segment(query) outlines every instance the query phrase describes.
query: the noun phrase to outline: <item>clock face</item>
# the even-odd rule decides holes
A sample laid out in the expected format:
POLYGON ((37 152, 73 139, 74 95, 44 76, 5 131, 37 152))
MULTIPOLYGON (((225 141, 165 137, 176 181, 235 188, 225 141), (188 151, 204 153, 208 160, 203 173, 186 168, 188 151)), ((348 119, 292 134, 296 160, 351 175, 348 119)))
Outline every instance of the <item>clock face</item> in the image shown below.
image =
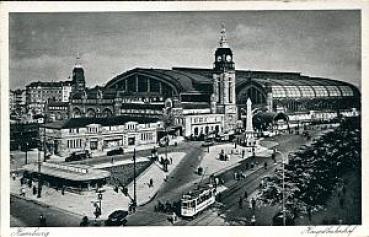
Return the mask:
POLYGON ((217 59, 218 62, 220 62, 222 58, 220 57, 222 56, 218 56, 217 59))
POLYGON ((232 58, 230 55, 227 55, 226 58, 227 61, 230 62, 232 58))

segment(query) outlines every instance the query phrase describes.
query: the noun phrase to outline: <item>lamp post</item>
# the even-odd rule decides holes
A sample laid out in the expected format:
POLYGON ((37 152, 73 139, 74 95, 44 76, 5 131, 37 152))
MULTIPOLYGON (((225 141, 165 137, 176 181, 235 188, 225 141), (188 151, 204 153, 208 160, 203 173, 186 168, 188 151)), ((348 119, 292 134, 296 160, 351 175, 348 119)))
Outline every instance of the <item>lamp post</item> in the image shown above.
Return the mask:
POLYGON ((280 154, 282 157, 282 205, 283 221, 283 226, 287 225, 286 224, 286 220, 285 199, 285 181, 284 183, 285 177, 285 157, 283 153, 277 150, 276 150, 273 152, 280 154))
POLYGON ((133 204, 135 210, 135 208, 137 203, 136 194, 136 151, 134 147, 133 159, 134 165, 134 178, 133 176, 134 180, 134 193, 133 204))
POLYGON ((25 158, 25 162, 26 166, 28 162, 28 148, 29 144, 30 143, 26 142, 25 158))
MULTIPOLYGON (((42 185, 41 180, 41 154, 40 152, 41 148, 39 147, 37 148, 38 152, 38 181, 37 198, 41 198, 42 185)), ((41 141, 40 142, 41 144, 41 141)))

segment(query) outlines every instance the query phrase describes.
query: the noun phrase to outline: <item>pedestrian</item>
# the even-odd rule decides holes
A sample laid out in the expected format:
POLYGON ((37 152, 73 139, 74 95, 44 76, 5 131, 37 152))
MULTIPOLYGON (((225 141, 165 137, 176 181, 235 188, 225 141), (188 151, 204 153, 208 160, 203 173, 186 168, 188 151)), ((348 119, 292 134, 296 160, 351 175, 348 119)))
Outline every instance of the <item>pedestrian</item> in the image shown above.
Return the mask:
POLYGON ((242 150, 242 158, 244 158, 245 154, 245 150, 242 150))
POLYGON ((242 209, 243 207, 243 202, 242 195, 239 200, 239 208, 242 209))
POLYGON ((29 188, 33 187, 32 186, 32 179, 28 179, 28 182, 27 183, 29 188))
POLYGON ((216 188, 219 184, 219 178, 217 176, 215 179, 215 186, 216 188))
POLYGON ((47 226, 46 223, 46 219, 43 215, 42 213, 39 218, 40 226, 41 227, 46 227, 47 226))
POLYGON ((268 166, 267 162, 264 162, 264 169, 267 170, 267 166, 268 166))
POLYGON ((255 211, 256 205, 256 201, 253 197, 251 200, 252 206, 253 211, 255 211))
POLYGON ((217 199, 220 203, 222 200, 222 198, 221 193, 218 193, 217 198, 217 199))
POLYGON ((252 226, 255 226, 256 222, 256 218, 254 214, 251 219, 251 221, 250 221, 252 226))
POLYGON ((342 196, 339 201, 340 207, 343 208, 344 206, 344 199, 342 196))
POLYGON ((173 160, 172 161, 172 157, 168 158, 170 159, 170 164, 172 164, 173 160))
POLYGON ((33 186, 33 190, 32 188, 33 192, 33 195, 36 195, 37 194, 37 190, 36 186, 33 186))
POLYGON ((246 170, 250 169, 249 168, 249 163, 246 163, 246 170))
POLYGON ((241 174, 242 179, 246 179, 246 174, 245 174, 241 172, 240 174, 241 174))
POLYGON ((82 219, 81 223, 80 224, 81 228, 82 227, 88 226, 89 222, 89 220, 87 216, 84 216, 82 219))
POLYGON ((153 180, 154 179, 150 178, 149 185, 149 187, 153 187, 153 180))
POLYGON ((234 179, 237 180, 237 172, 234 172, 234 179))
POLYGON ((309 222, 311 222, 312 218, 311 211, 311 206, 308 206, 308 210, 307 208, 309 222))
POLYGON ((26 191, 24 187, 22 187, 21 190, 21 196, 25 197, 26 195, 26 191))
POLYGON ((65 193, 65 186, 63 185, 61 190, 61 194, 64 195, 65 193))
POLYGON ((16 178, 16 173, 14 172, 12 172, 12 178, 15 182, 16 178))

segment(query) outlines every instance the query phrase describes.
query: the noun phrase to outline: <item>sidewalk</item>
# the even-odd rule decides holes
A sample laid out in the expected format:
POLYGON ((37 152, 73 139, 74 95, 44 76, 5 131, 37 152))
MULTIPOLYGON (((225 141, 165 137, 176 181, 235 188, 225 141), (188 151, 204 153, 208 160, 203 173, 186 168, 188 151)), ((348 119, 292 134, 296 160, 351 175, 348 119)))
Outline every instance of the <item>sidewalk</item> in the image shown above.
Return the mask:
MULTIPOLYGON (((252 152, 246 152, 243 159, 241 154, 232 154, 232 150, 234 149, 234 144, 221 144, 223 145, 218 145, 210 147, 210 153, 205 152, 205 154, 200 164, 200 166, 204 168, 205 175, 209 175, 214 173, 218 173, 231 168, 238 165, 239 162, 248 158, 252 156, 252 152), (220 150, 224 150, 225 154, 228 154, 231 158, 227 161, 223 161, 219 159, 220 150)), ((256 152, 256 156, 270 156, 273 152, 264 147, 260 147, 256 152)), ((241 148, 238 145, 237 148, 241 148)))
MULTIPOLYGON (((32 194, 32 188, 26 187, 26 194, 25 198, 32 200, 72 212, 82 216, 88 216, 89 219, 94 219, 94 210, 93 203, 97 201, 97 195, 94 191, 77 194, 67 192, 63 195, 55 189, 43 186, 41 198, 38 198, 32 194)), ((168 157, 172 157, 173 161, 172 165, 168 165, 168 173, 164 173, 158 164, 153 164, 144 171, 137 179, 137 193, 138 205, 141 205, 150 201, 154 197, 160 186, 164 181, 165 176, 169 174, 181 160, 185 155, 185 153, 176 152, 174 153, 168 153, 168 157), (150 188, 147 185, 151 177, 154 181, 154 186, 150 188)), ((99 219, 107 219, 108 215, 114 211, 119 209, 128 210, 130 199, 120 192, 116 193, 113 186, 106 185, 104 188, 102 203, 102 214, 99 219)), ((15 181, 11 179, 10 184, 10 192, 19 196, 21 187, 20 182, 20 176, 15 181)), ((133 197, 133 182, 128 185, 129 194, 133 197)), ((148 159, 143 157, 137 159, 148 159)), ((37 186, 37 182, 32 184, 37 186)))
MULTIPOLYGON (((114 161, 113 163, 111 162, 100 163, 98 164, 92 165, 92 167, 100 169, 103 168, 107 168, 111 167, 120 166, 128 164, 132 164, 133 163, 133 159, 128 159, 130 160, 122 160, 114 161)), ((150 161, 150 158, 146 157, 140 157, 136 158, 136 160, 137 164, 139 162, 150 161)))

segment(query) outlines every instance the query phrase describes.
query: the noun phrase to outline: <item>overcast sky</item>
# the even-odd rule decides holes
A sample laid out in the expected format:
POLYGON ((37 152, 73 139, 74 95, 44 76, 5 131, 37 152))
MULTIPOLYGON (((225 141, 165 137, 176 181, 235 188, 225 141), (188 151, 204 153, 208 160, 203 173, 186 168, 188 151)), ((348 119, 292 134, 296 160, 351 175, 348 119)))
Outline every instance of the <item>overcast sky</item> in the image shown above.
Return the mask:
POLYGON ((50 81, 66 80, 71 73, 78 52, 85 70, 87 86, 105 83, 115 76, 135 67, 158 68, 170 68, 174 66, 211 68, 214 60, 213 55, 219 40, 221 23, 225 24, 230 45, 233 51, 236 68, 246 70, 289 71, 300 72, 305 75, 325 77, 350 82, 360 88, 361 72, 361 60, 360 11, 235 11, 231 12, 166 12, 76 13, 12 13, 9 20, 10 48, 10 89, 22 88, 31 81, 50 81))

